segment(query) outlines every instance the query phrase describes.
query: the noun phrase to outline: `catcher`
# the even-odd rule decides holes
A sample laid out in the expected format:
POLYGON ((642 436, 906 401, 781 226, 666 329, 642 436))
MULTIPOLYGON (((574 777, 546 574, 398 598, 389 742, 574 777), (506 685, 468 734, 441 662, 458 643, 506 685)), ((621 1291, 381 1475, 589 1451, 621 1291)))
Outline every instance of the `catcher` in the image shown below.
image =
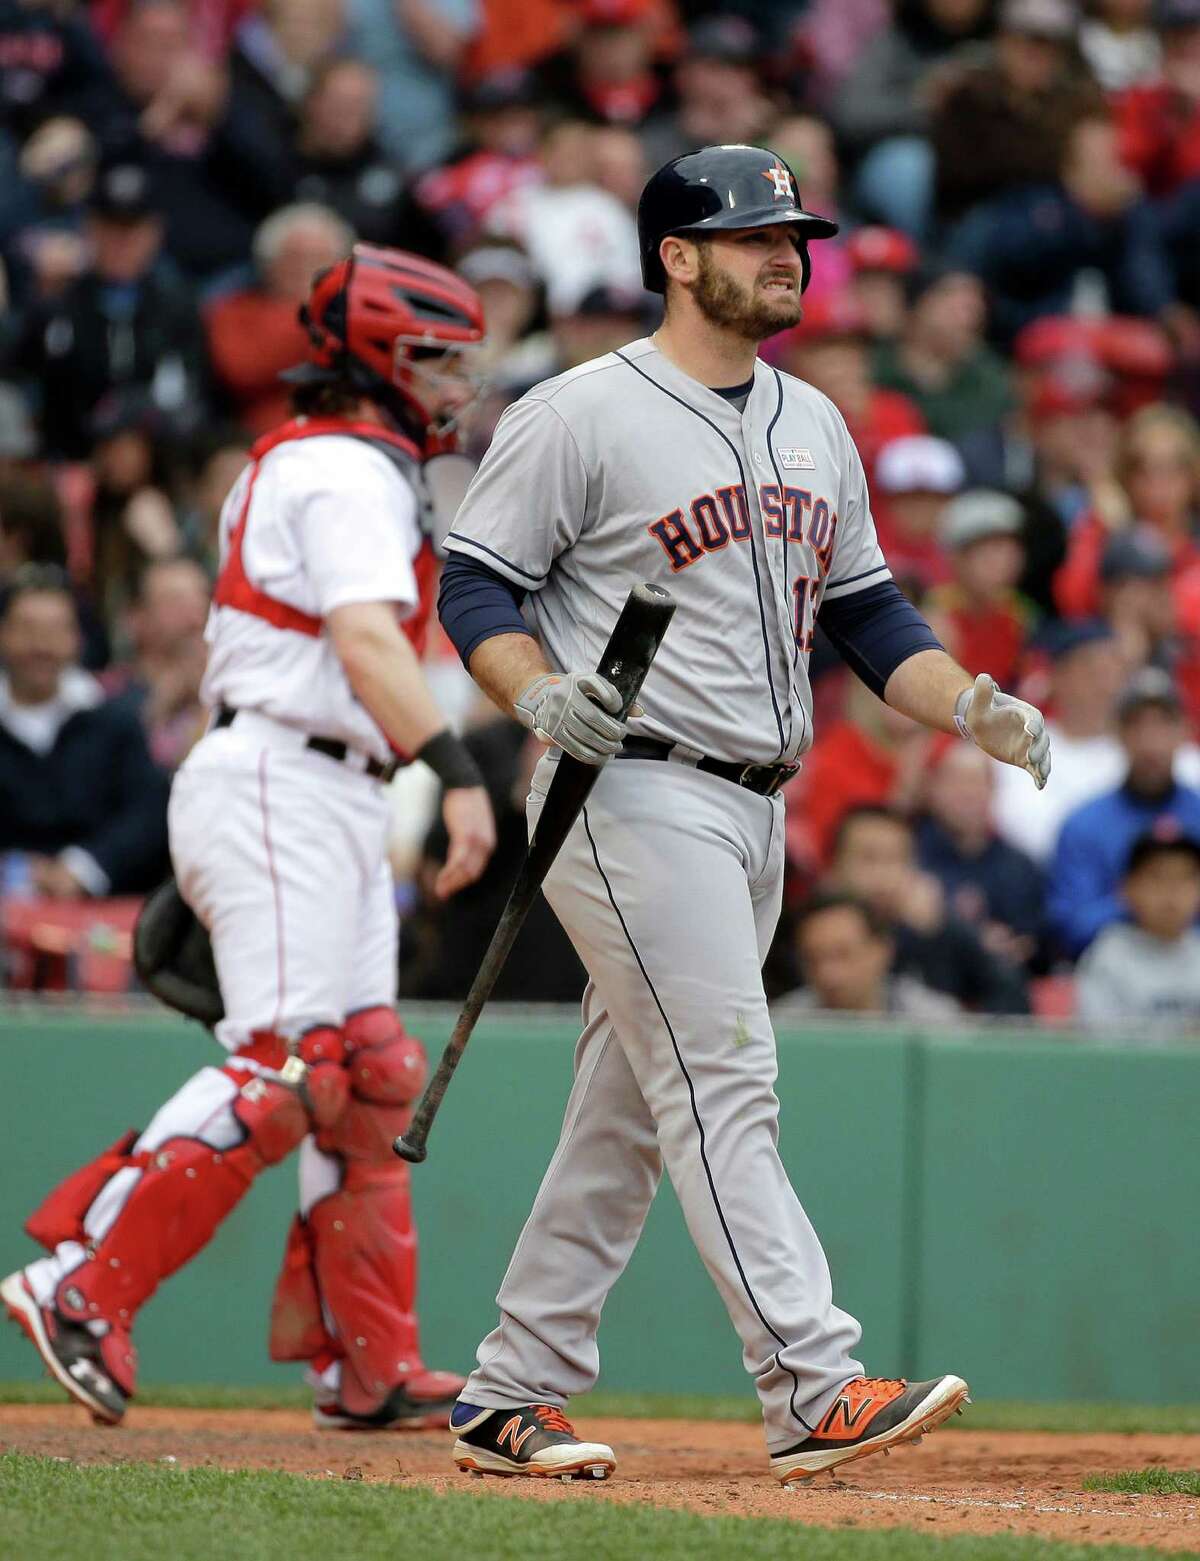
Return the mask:
POLYGON ((99 1421, 118 1424, 135 1389, 134 1319, 160 1283, 202 1249, 263 1168, 299 1149, 300 1210, 289 1235, 271 1317, 271 1358, 309 1362, 317 1425, 356 1428, 443 1424, 463 1379, 422 1365, 415 1312, 416 1246, 406 1167, 389 1148, 422 1088, 425 1053, 395 1015, 397 920, 386 851, 386 786, 401 756, 425 759, 442 780, 449 851, 436 888, 445 897, 478 878, 494 846, 494 823, 479 772, 434 702, 418 661, 436 568, 422 525, 422 462, 453 442, 453 421, 473 393, 463 355, 484 337, 479 298, 450 271, 403 253, 359 244, 349 258, 317 276, 301 316, 310 336, 308 361, 290 372, 296 417, 257 442, 222 511, 222 562, 208 627, 209 657, 203 692, 212 722, 176 777, 168 811, 175 882, 152 898, 138 931, 138 963, 154 991, 212 1025, 229 1055, 223 1066, 204 1067, 162 1106, 142 1134, 130 1132, 54 1190, 25 1226, 50 1252, 2 1281, 0 1295, 58 1382, 99 1421))

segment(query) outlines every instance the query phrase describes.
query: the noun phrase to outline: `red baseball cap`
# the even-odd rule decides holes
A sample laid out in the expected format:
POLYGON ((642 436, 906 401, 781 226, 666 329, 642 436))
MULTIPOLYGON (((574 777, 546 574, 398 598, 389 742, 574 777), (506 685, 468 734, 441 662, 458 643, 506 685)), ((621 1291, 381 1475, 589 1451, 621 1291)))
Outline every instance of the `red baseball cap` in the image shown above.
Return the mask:
POLYGON ((867 318, 857 301, 851 295, 841 292, 833 292, 806 299, 804 306, 802 321, 776 339, 782 346, 805 346, 832 339, 865 336, 869 334, 867 318))
POLYGON ((864 226, 851 234, 845 244, 845 250, 855 274, 865 271, 883 271, 905 276, 916 268, 919 258, 916 246, 906 234, 898 230, 880 226, 864 226))

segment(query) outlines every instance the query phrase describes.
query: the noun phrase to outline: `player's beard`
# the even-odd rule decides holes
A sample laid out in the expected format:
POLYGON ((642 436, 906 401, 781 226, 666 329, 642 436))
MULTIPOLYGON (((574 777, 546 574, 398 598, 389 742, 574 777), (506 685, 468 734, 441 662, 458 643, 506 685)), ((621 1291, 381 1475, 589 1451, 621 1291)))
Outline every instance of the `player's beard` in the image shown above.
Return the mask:
POLYGON ((691 291, 696 306, 710 323, 756 343, 799 323, 803 315, 799 290, 763 292, 756 278, 753 290, 749 290, 715 263, 707 244, 698 246, 698 274, 691 291))

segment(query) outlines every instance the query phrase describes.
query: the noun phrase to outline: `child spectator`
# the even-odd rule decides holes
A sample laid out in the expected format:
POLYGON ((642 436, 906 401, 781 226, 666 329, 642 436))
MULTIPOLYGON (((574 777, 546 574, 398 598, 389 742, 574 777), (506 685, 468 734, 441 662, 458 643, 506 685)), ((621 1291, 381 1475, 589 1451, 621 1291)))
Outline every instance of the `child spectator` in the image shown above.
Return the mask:
POLYGON ((1122 1040, 1132 1042, 1170 1030, 1195 1031, 1200 1025, 1200 934, 1195 925, 1200 912, 1200 845, 1192 836, 1156 830, 1136 840, 1124 871, 1122 894, 1131 921, 1111 924, 1099 935, 1080 961, 1077 974, 1077 1013, 1082 1022, 1093 1028, 1124 1025, 1122 1040))
POLYGON ((956 496, 942 511, 938 538, 948 557, 952 580, 931 590, 924 604, 927 618, 949 652, 973 675, 987 671, 1005 688, 1013 685, 1030 627, 1031 610, 1016 591, 1025 563, 1022 534, 1026 519, 1020 503, 1005 493, 976 488, 956 496))
POLYGON ((935 992, 913 975, 891 973, 895 947, 889 924, 865 902, 847 894, 826 893, 812 897, 798 912, 795 933, 796 955, 806 985, 780 999, 781 1010, 819 1010, 862 1015, 886 1015, 921 1021, 946 1021, 961 1012, 959 1005, 947 994, 935 992))

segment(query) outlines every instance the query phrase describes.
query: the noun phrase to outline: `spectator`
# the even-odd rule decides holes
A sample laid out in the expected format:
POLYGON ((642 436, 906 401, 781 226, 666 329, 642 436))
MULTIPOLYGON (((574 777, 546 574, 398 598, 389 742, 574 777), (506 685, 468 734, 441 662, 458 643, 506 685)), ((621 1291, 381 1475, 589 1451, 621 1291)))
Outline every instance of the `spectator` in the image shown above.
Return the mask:
POLYGON ((53 488, 46 480, 31 475, 14 472, 0 476, 0 597, 21 568, 30 565, 50 565, 62 568, 66 563, 66 550, 63 536, 61 508, 53 488))
POLYGON ((907 311, 905 280, 917 269, 918 255, 912 241, 899 230, 866 225, 851 234, 845 244, 852 275, 851 294, 866 320, 868 334, 875 341, 893 341, 901 334, 907 311))
POLYGON ((1150 24, 1154 0, 1096 0, 1092 14, 1084 17, 1080 24, 1078 40, 1083 59, 1100 86, 1109 94, 1148 83, 1158 76, 1161 66, 1161 51, 1158 38, 1150 24))
POLYGON ((954 914, 974 926, 986 948, 1016 965, 1027 965, 1038 950, 1043 935, 1045 886, 1042 873, 1029 858, 1000 838, 993 822, 994 764, 974 746, 949 736, 935 746, 925 793, 925 811, 917 826, 917 853, 921 868, 937 879, 954 914))
MULTIPOLYGON (((225 58, 238 25, 247 13, 253 9, 255 0, 188 0, 187 11, 188 31, 192 48, 205 60, 219 62, 225 58)), ((89 9, 91 21, 106 45, 110 46, 130 11, 136 8, 141 0, 92 0, 89 9)))
POLYGON ((933 149, 928 138, 933 106, 959 72, 961 56, 990 30, 989 0, 903 0, 896 7, 892 23, 868 44, 832 106, 836 130, 857 170, 855 200, 869 217, 923 240, 930 211, 934 169, 933 149))
POLYGON ((566 0, 481 0, 480 24, 461 62, 461 75, 471 84, 497 72, 528 69, 560 50, 568 37, 572 16, 566 0))
POLYGON ((1114 731, 1115 705, 1127 668, 1110 626, 1097 619, 1050 627, 1039 636, 1039 646, 1050 658, 1047 725, 1054 757, 1054 783, 1036 794, 1008 785, 1001 769, 995 774, 995 824, 1002 838, 1041 865, 1048 862, 1065 818, 1078 806, 1118 785, 1125 770, 1125 757, 1114 731))
POLYGON ((1154 13, 1161 49, 1162 65, 1160 77, 1147 84, 1132 86, 1117 99, 1116 108, 1123 158, 1152 197, 1169 196, 1200 176, 1200 9, 1195 0, 1155 0, 1154 13))
POLYGON ((206 366, 201 333, 191 294, 161 261, 163 227, 160 210, 144 164, 117 162, 102 170, 90 207, 86 232, 92 255, 91 267, 58 297, 36 305, 25 314, 13 351, 13 366, 31 380, 40 393, 40 427, 47 454, 72 460, 86 457, 90 448, 89 421, 94 407, 111 387, 141 386, 163 418, 182 428, 203 415, 206 366))
POLYGON ((984 280, 989 291, 993 334, 1007 342, 1035 318, 1069 312, 1082 270, 1087 272, 1089 285, 1102 287, 1107 308, 1123 313, 1169 319, 1174 298, 1174 278, 1156 214, 1141 196, 1137 180, 1119 161, 1115 130, 1107 114, 1094 112, 1078 119, 1066 132, 1063 158, 1056 181, 1031 184, 978 204, 960 225, 951 247, 955 259, 984 280))
POLYGON ((162 446, 163 422, 147 393, 136 386, 110 391, 99 403, 87 427, 93 445, 89 466, 92 484, 86 539, 87 575, 92 596, 106 621, 113 622, 134 596, 141 571, 147 561, 175 556, 183 547, 183 536, 169 494, 162 446))
POLYGON ((20 0, 0 0, 0 145, 9 138, 20 142, 53 115, 69 115, 87 121, 108 95, 110 70, 86 17, 69 7, 24 3, 20 0))
POLYGON ((925 615, 947 649, 972 676, 987 671, 1004 687, 1015 686, 1022 654, 1030 628, 1031 609, 1016 592, 1024 567, 1023 531, 1026 520, 1019 502, 1003 492, 976 489, 958 495, 942 510, 938 538, 949 560, 952 580, 933 589, 923 604, 925 615))
POLYGON ((438 164, 451 150, 454 137, 454 87, 456 71, 481 23, 478 0, 348 0, 349 52, 371 63, 380 76, 379 135, 384 150, 409 172, 438 164))
MULTIPOLYGON (((825 121, 811 114, 789 113, 773 121, 763 138, 791 169, 796 178, 805 208, 839 220, 841 213, 839 164, 832 130, 825 121)), ((827 243, 821 255, 821 264, 814 272, 805 295, 805 312, 832 297, 840 300, 848 290, 853 273, 844 236, 838 236, 827 243)))
POLYGON ((867 317, 852 297, 824 294, 814 298, 806 294, 803 322, 772 340, 764 348, 764 357, 816 387, 834 402, 847 424, 864 466, 870 488, 874 491, 877 463, 881 450, 892 442, 925 432, 924 418, 910 400, 899 392, 875 387, 871 377, 870 342, 867 317))
POLYGON ((125 9, 111 41, 115 86, 104 116, 90 121, 110 155, 145 163, 164 221, 166 251, 181 269, 198 282, 244 259, 261 198, 260 185, 278 147, 246 133, 253 123, 244 91, 231 93, 225 69, 197 50, 190 9, 185 0, 139 0, 125 9))
POLYGON ((917 1021, 946 1021, 961 1011, 954 999, 928 988, 916 976, 891 973, 896 949, 889 922, 877 914, 867 903, 844 893, 827 893, 815 896, 798 912, 795 933, 797 960, 806 984, 802 989, 785 995, 775 1012, 799 1009, 867 1015, 885 1015, 917 1021))
POLYGON ((592 140, 594 180, 599 187, 615 197, 631 213, 636 214, 641 192, 652 170, 648 165, 642 142, 633 130, 619 126, 602 126, 595 129, 592 140))
POLYGON ((1114 629, 1129 665, 1153 665, 1169 673, 1174 679, 1193 730, 1200 728, 1200 640, 1194 632, 1181 631, 1176 622, 1169 553, 1149 528, 1137 527, 1112 537, 1105 550, 1100 569, 1102 616, 1114 629))
POLYGON ((219 552, 219 518, 226 497, 249 458, 250 437, 236 426, 217 424, 208 426, 193 442, 189 454, 189 467, 180 522, 188 555, 196 559, 212 578, 216 575, 219 552))
POLYGON ((627 344, 645 333, 644 294, 641 289, 623 290, 602 286, 587 292, 572 311, 557 314, 552 318, 551 331, 557 358, 550 373, 559 374, 627 344))
MULTIPOLYGON (((245 175, 252 180, 286 159, 297 112, 316 70, 336 53, 347 28, 345 0, 267 0, 262 7, 251 9, 237 27, 229 59, 229 131, 246 161, 245 175)), ((397 5, 385 31, 368 37, 363 25, 351 29, 349 52, 370 61, 387 82, 387 71, 396 51, 406 49, 409 40, 402 5, 397 5)), ((434 126, 421 127, 418 104, 414 101, 411 128, 414 138, 441 131, 445 113, 434 126)), ((372 0, 364 0, 355 14, 360 23, 372 0)), ((412 5, 431 10, 436 0, 412 0, 412 5)))
POLYGON ((932 434, 955 442, 977 431, 995 427, 1013 406, 1012 390, 1004 363, 984 344, 985 296, 979 279, 960 269, 927 267, 909 277, 909 312, 903 333, 895 343, 881 342, 875 350, 875 377, 878 384, 905 393, 921 411, 932 434))
POLYGON ((370 243, 408 245, 409 234, 401 199, 403 184, 400 168, 381 150, 375 132, 378 77, 366 62, 346 57, 334 58, 317 65, 300 107, 292 158, 280 168, 279 205, 294 201, 320 205, 337 213, 359 239, 370 243))
POLYGON ((0 195, 0 252, 7 270, 11 305, 21 310, 35 298, 50 298, 58 294, 86 269, 87 253, 82 234, 86 203, 94 183, 97 158, 96 144, 84 125, 76 119, 61 117, 44 122, 21 148, 17 177, 10 180, 0 195))
POLYGON ((907 819, 885 807, 864 806, 845 814, 838 832, 831 877, 836 887, 863 900, 891 925, 896 949, 894 967, 900 973, 915 975, 928 986, 955 999, 962 1006, 993 1013, 1028 1013, 1028 999, 1023 975, 1013 964, 988 952, 973 929, 949 910, 939 881, 916 866, 912 824, 907 819))
POLYGON ((547 64, 544 77, 551 100, 566 114, 581 114, 593 123, 638 126, 645 121, 662 97, 663 81, 655 65, 662 16, 656 0, 582 0, 577 11, 577 31, 565 54, 547 64))
POLYGON ((1168 673, 1149 667, 1137 674, 1122 693, 1118 706, 1119 731, 1127 767, 1122 784, 1073 811, 1063 823, 1049 874, 1048 910, 1051 930, 1068 956, 1075 959, 1103 927, 1124 917, 1125 907, 1120 894, 1121 879, 1132 843, 1147 831, 1163 825, 1200 839, 1200 792, 1180 782, 1175 771, 1188 732, 1179 696, 1168 673))
POLYGON ((536 79, 530 72, 509 70, 482 78, 463 94, 461 102, 462 140, 446 159, 417 178, 409 195, 412 216, 425 226, 432 241, 417 246, 437 259, 461 251, 479 239, 486 219, 495 203, 522 185, 540 183, 543 174, 537 154, 543 133, 544 107, 536 79))
POLYGON ((1060 171, 1069 134, 1080 118, 1102 108, 1101 93, 1083 68, 1073 44, 1078 15, 1070 0, 1001 0, 998 33, 991 58, 964 71, 961 80, 946 93, 934 115, 930 131, 936 160, 936 207, 943 222, 958 219, 972 207, 1025 185, 1048 185, 1060 171))
POLYGON ((118 694, 140 717, 154 762, 166 772, 176 769, 203 730, 207 713, 200 700, 200 686, 206 659, 205 630, 210 594, 208 577, 198 564, 184 557, 149 563, 142 572, 135 598, 127 614, 127 630, 132 647, 132 658, 107 681, 110 693, 118 694))
POLYGON ((571 313, 588 291, 605 285, 629 292, 642 289, 635 219, 617 199, 593 183, 594 129, 578 121, 564 121, 549 129, 540 148, 545 183, 516 188, 492 207, 487 225, 490 232, 516 240, 527 251, 544 286, 550 313, 571 313))
POLYGON ((207 325, 209 348, 215 377, 226 392, 238 419, 253 431, 260 434, 288 417, 288 392, 278 374, 304 357, 306 336, 297 311, 308 296, 314 273, 348 255, 355 239, 352 232, 335 212, 314 204, 300 203, 280 208, 261 225, 254 239, 254 257, 259 280, 253 287, 220 298, 208 310, 207 325))
POLYGON ((1121 1039, 1135 1043, 1145 1037, 1161 1038, 1164 1030, 1194 1032, 1200 1025, 1200 933, 1195 926, 1200 910, 1200 845, 1189 835, 1156 829, 1136 840, 1124 869, 1122 889, 1131 922, 1109 924, 1083 955, 1077 974, 1077 1011, 1082 1023, 1094 1028, 1128 1026, 1121 1039))
MULTIPOLYGON (((482 302, 487 332, 486 339, 479 350, 481 362, 489 378, 506 378, 505 361, 514 351, 522 351, 528 344, 526 337, 539 312, 540 290, 538 279, 531 263, 520 244, 496 238, 485 240, 464 255, 456 268, 459 274, 474 287, 482 302)), ((545 358, 545 373, 539 373, 538 378, 548 377, 554 372, 550 358, 545 358)))
POLYGON ((648 167, 653 170, 675 157, 709 144, 761 143, 775 114, 774 105, 765 91, 758 70, 762 46, 753 23, 739 16, 720 15, 701 19, 692 26, 673 74, 675 107, 654 117, 642 131, 648 167))
POLYGON ((1107 484, 1090 513, 1073 528, 1067 557, 1053 584, 1060 611, 1069 616, 1085 616, 1097 612, 1100 593, 1100 565, 1106 543, 1114 533, 1138 521, 1151 529, 1170 553, 1177 623, 1193 632, 1200 628, 1200 550, 1195 535, 1200 506, 1200 428, 1185 411, 1163 404, 1142 409, 1127 423, 1121 435, 1115 467, 1115 481, 1107 484))
POLYGON ((880 449, 874 472, 877 496, 876 519, 881 543, 895 577, 918 594, 949 578, 949 564, 940 539, 941 520, 950 498, 960 490, 965 475, 961 460, 952 443, 924 434, 895 439, 880 449))
POLYGON ((76 666, 80 635, 66 579, 56 571, 36 568, 22 575, 8 591, 0 624, 0 851, 26 853, 34 891, 59 898, 129 894, 151 888, 166 867, 166 780, 152 763, 137 716, 118 702, 105 702, 97 681, 76 666))

